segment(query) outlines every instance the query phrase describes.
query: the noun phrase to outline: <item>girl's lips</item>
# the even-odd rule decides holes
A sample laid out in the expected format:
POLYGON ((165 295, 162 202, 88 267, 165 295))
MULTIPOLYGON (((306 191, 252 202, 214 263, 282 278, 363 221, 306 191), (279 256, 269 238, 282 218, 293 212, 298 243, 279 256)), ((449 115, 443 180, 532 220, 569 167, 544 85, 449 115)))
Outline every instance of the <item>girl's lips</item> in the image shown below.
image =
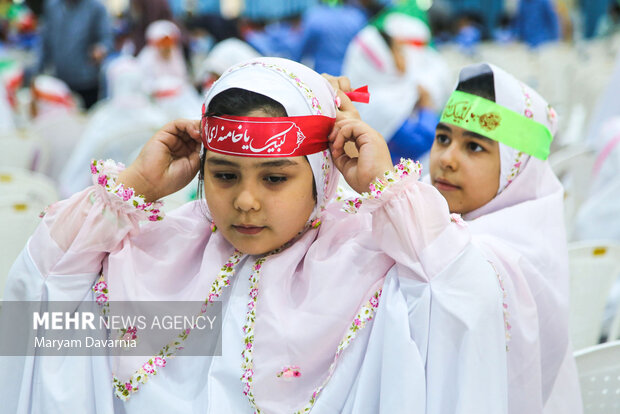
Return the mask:
POLYGON ((449 183, 449 182, 443 180, 437 179, 436 178, 434 185, 438 190, 451 191, 459 190, 461 188, 460 187, 449 183))
POLYGON ((250 226, 239 226, 233 225, 233 228, 237 231, 243 234, 250 235, 258 234, 260 232, 264 229, 264 227, 250 226))

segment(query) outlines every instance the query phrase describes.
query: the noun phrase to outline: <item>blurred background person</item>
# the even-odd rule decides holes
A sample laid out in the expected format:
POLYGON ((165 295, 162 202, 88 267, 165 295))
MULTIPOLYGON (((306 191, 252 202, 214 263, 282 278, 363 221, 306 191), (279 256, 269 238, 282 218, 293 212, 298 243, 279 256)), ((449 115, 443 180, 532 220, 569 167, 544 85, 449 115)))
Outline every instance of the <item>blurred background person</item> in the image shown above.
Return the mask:
POLYGON ((520 0, 517 13, 515 17, 514 24, 516 36, 531 47, 536 47, 548 42, 557 42, 560 38, 560 22, 554 5, 552 0, 520 0))
POLYGON ((168 0, 130 0, 129 4, 130 30, 130 38, 133 44, 133 51, 134 55, 138 55, 147 42, 145 35, 150 24, 159 20, 172 20, 173 16, 168 0))
POLYGON ((198 86, 204 95, 215 81, 223 74, 226 69, 240 62, 261 56, 259 52, 257 51, 247 43, 239 39, 233 38, 229 38, 218 43, 210 50, 207 56, 200 66, 198 76, 198 86))
POLYGON ((189 81, 188 70, 182 53, 180 41, 182 36, 180 30, 173 22, 165 20, 160 20, 152 23, 148 26, 146 34, 147 44, 140 52, 137 57, 140 66, 145 77, 146 88, 152 91, 158 78, 165 77, 174 77, 189 81))
POLYGON ((107 88, 109 92, 109 98, 100 102, 92 113, 76 146, 65 161, 65 165, 60 176, 59 185, 61 196, 66 196, 87 187, 91 182, 90 171, 84 168, 93 158, 98 159, 113 158, 129 163, 135 152, 152 134, 167 122, 172 119, 151 103, 144 87, 144 79, 140 66, 134 57, 122 56, 110 63, 106 69, 107 88))
POLYGON ((347 0, 340 2, 336 1, 320 3, 308 10, 303 17, 301 25, 302 34, 298 53, 295 59, 314 68, 318 73, 326 73, 336 76, 341 74, 342 64, 347 47, 356 34, 365 26, 370 16, 368 12, 360 3, 356 4, 347 0))
POLYGON ((38 60, 34 71, 41 73, 49 66, 53 75, 64 81, 71 89, 80 96, 86 109, 90 108, 99 98, 99 73, 101 64, 106 55, 112 48, 112 35, 108 14, 103 4, 96 0, 50 0, 45 3, 43 14, 44 23, 41 33, 41 41, 38 60))

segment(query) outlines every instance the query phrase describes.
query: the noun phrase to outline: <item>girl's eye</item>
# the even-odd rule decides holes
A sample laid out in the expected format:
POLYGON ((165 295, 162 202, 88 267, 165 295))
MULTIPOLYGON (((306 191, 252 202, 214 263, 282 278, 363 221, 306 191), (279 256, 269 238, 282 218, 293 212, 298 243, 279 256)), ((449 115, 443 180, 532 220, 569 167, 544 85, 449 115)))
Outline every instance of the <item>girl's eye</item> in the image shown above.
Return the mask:
POLYGON ((217 180, 225 182, 229 182, 234 180, 238 177, 237 176, 236 174, 228 173, 214 173, 214 178, 217 180))
POLYGON ((267 176, 263 179, 268 183, 271 184, 275 184, 284 182, 288 179, 286 177, 282 176, 267 176))
POLYGON ((436 137, 436 141, 440 144, 444 145, 448 145, 450 142, 450 138, 446 135, 442 134, 438 134, 436 137))
POLYGON ((481 152, 485 150, 482 146, 475 142, 469 142, 467 145, 469 150, 473 152, 481 152))

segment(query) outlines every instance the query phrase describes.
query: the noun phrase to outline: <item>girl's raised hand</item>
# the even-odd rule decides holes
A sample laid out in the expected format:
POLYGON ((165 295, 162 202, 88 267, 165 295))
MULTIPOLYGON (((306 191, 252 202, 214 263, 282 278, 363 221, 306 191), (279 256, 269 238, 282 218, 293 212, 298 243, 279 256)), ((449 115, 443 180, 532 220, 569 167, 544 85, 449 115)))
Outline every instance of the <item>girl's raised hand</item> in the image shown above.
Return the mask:
POLYGON ((128 187, 132 187, 136 193, 144 196, 147 202, 154 201, 180 190, 191 181, 198 171, 200 164, 200 157, 199 153, 201 148, 200 121, 196 120, 178 119, 167 124, 160 130, 146 143, 135 161, 119 175, 118 181, 128 187))
POLYGON ((367 192, 372 181, 393 167, 387 144, 382 136, 375 130, 365 123, 358 119, 345 118, 337 121, 329 137, 329 144, 332 157, 336 166, 343 175, 348 184, 358 193, 367 192), (352 157, 345 152, 345 144, 350 141, 354 143, 358 153, 358 157, 352 157))

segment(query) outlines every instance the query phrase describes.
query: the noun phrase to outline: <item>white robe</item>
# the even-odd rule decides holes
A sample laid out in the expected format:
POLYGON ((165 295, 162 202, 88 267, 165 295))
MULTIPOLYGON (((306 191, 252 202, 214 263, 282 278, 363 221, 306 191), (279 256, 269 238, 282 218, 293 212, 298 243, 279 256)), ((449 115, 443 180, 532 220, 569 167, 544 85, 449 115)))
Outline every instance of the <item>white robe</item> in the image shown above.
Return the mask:
MULTIPOLYGON (((448 264, 434 262, 423 265, 397 251, 391 252, 397 261, 384 278, 382 295, 376 314, 342 355, 331 379, 318 398, 312 413, 507 413, 507 388, 506 347, 501 291, 496 273, 473 244, 466 244, 448 264), (430 281, 415 276, 417 272, 434 274, 430 281)), ((254 261, 250 258, 240 263, 230 288, 223 290, 223 355, 215 357, 178 357, 172 360, 125 402, 114 397, 109 362, 103 357, 0 357, 0 400, 10 413, 108 413, 113 411, 120 413, 167 412, 201 413, 254 412, 242 392, 241 373, 242 330, 249 288, 248 274, 254 261)), ((110 226, 110 214, 103 218, 101 201, 91 201, 88 189, 69 200, 58 203, 31 239, 12 270, 5 294, 5 300, 55 301, 60 300, 94 300, 91 288, 102 264, 113 260, 114 253, 65 251, 50 237, 56 219, 64 216, 68 230, 82 219, 80 234, 94 238, 121 237, 124 252, 136 248, 135 242, 146 229, 156 238, 158 234, 177 248, 166 253, 181 258, 196 243, 195 236, 208 228, 203 215, 191 203, 169 215, 161 222, 151 223, 119 236, 127 216, 120 215, 116 226, 110 226)), ((400 193, 392 193, 379 214, 383 229, 378 238, 389 236, 388 241, 401 242, 390 236, 395 229, 402 236, 412 229, 403 213, 417 197, 400 193)), ((409 188, 418 192, 435 191, 416 181, 409 188)), ((426 253, 438 253, 441 244, 432 244, 426 253)), ((365 213, 359 212, 359 220, 369 223, 365 213)), ((455 244, 467 240, 456 237, 455 244)), ((438 239, 451 235, 445 231, 438 239)), ((337 225, 327 221, 322 226, 337 225)), ((360 242, 352 239, 351 247, 360 242)), ((155 249, 146 256, 157 254, 155 249)))

